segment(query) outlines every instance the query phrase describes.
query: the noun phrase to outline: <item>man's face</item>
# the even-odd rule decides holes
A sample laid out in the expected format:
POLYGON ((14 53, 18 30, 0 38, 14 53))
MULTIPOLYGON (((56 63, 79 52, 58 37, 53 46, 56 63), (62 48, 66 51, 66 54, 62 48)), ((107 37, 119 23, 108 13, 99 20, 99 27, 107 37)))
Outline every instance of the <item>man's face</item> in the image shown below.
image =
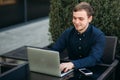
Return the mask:
POLYGON ((73 12, 73 20, 72 21, 74 25, 76 30, 81 33, 85 31, 87 28, 89 24, 92 20, 92 16, 88 17, 87 12, 84 10, 80 10, 82 11, 73 12))

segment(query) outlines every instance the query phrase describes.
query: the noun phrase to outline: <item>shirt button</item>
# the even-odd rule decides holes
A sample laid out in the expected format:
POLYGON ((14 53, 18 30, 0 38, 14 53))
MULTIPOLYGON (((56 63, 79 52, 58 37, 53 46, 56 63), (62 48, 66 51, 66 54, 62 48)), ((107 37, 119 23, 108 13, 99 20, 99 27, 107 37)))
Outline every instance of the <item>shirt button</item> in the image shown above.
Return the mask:
POLYGON ((83 34, 83 37, 85 37, 85 34, 83 34))
POLYGON ((81 46, 79 46, 78 48, 80 51, 81 47, 81 46))
POLYGON ((79 57, 81 58, 83 56, 80 55, 79 57))
POLYGON ((81 38, 78 39, 81 40, 81 38))

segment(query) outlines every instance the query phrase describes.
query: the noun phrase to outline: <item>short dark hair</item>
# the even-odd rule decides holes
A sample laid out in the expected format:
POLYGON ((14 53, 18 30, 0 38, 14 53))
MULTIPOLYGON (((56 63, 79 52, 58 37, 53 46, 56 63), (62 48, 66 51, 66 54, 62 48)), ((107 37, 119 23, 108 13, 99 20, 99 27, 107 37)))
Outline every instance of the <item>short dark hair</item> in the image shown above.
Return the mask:
POLYGON ((87 13, 88 17, 91 16, 93 16, 94 12, 92 7, 89 3, 85 2, 81 2, 75 6, 73 10, 73 12, 82 11, 80 10, 85 10, 87 13))

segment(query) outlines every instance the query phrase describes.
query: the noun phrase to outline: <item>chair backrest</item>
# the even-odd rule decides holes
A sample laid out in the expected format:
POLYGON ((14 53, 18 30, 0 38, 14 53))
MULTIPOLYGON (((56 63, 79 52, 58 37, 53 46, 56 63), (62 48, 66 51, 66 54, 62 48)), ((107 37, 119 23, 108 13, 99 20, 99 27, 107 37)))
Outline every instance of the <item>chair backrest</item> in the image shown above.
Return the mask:
POLYGON ((103 61, 103 63, 107 64, 111 64, 115 58, 115 54, 117 42, 117 37, 115 36, 106 36, 106 43, 105 48, 102 59, 103 61))

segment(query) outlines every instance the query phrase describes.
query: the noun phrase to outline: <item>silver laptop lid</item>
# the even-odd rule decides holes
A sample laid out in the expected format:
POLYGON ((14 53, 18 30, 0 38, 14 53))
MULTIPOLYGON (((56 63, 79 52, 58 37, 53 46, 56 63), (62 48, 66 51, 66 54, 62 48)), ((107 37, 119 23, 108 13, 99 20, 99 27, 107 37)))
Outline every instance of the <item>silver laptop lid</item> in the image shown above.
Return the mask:
POLYGON ((40 49, 29 47, 27 49, 28 55, 28 59, 30 70, 31 71, 43 73, 50 75, 61 77, 61 72, 59 68, 60 63, 59 52, 55 51, 48 50, 40 49))

